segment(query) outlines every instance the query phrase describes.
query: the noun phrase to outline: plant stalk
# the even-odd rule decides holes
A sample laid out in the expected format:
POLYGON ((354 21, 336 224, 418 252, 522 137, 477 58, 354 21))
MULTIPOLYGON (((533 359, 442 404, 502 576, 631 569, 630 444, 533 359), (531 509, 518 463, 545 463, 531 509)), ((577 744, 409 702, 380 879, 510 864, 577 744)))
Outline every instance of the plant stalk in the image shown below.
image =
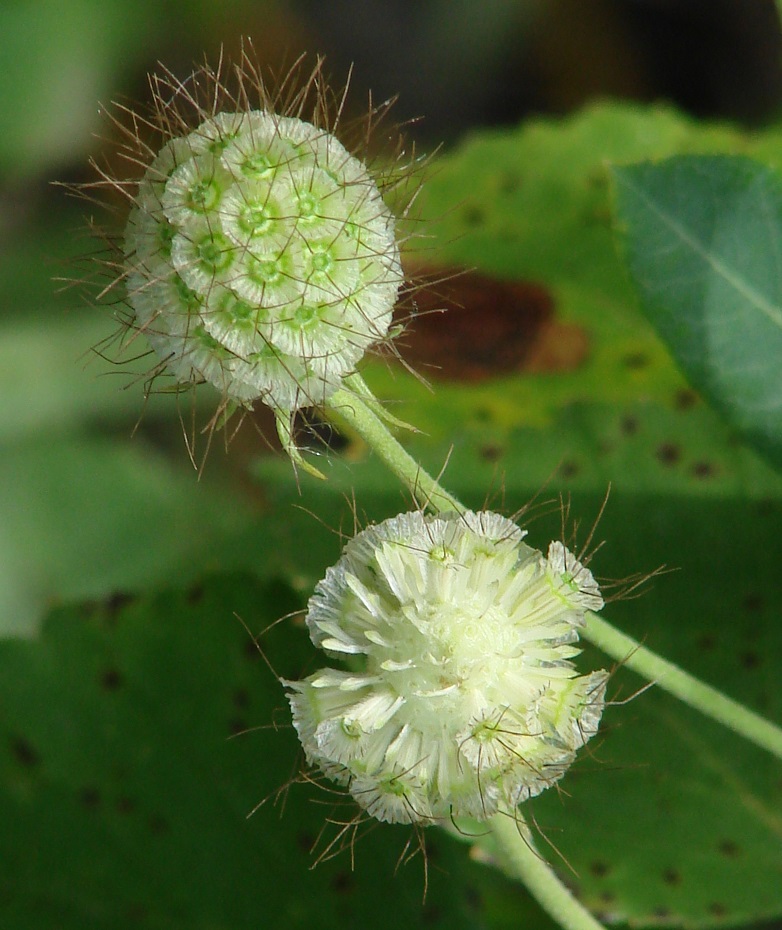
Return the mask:
POLYGON ((604 930, 603 926, 573 895, 558 877, 552 868, 535 849, 529 828, 517 811, 502 811, 494 816, 490 822, 492 833, 501 851, 503 863, 513 875, 521 880, 543 909, 565 930, 604 930))
POLYGON ((717 689, 702 682, 676 665, 644 647, 636 640, 621 632, 594 613, 588 611, 583 636, 611 657, 684 702, 782 759, 782 729, 717 689))

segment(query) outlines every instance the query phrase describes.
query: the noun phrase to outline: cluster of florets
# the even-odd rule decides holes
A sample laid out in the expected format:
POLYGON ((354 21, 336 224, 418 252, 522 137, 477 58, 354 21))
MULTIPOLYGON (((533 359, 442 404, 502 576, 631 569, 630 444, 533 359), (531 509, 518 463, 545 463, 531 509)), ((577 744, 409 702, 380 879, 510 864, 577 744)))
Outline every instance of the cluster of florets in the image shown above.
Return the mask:
POLYGON ((368 813, 382 821, 426 823, 453 816, 489 817, 502 806, 514 806, 558 781, 574 760, 576 751, 596 732, 603 709, 607 672, 578 675, 571 660, 580 652, 575 644, 587 610, 599 610, 604 602, 592 574, 559 542, 552 542, 547 556, 523 543, 524 532, 506 518, 487 512, 427 516, 413 511, 364 530, 348 543, 338 564, 329 569, 310 600, 307 621, 313 642, 329 655, 349 660, 350 670, 324 669, 301 681, 287 682, 294 723, 309 763, 343 786, 368 813))
POLYGON ((260 399, 280 413, 326 401, 370 346, 385 338, 402 278, 394 219, 369 171, 330 133, 300 119, 259 110, 212 115, 187 134, 170 139, 147 168, 136 194, 125 237, 126 288, 134 328, 144 333, 168 371, 179 383, 212 382, 229 401, 247 404, 260 399))

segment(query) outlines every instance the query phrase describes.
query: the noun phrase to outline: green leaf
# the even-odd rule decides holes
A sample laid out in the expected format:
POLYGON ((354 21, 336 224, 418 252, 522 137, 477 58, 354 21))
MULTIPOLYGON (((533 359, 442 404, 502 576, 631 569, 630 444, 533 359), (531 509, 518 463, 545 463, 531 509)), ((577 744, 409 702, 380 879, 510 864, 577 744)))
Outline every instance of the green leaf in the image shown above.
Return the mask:
POLYGON ((187 584, 209 564, 223 565, 228 542, 247 527, 253 514, 231 493, 207 480, 199 484, 192 469, 183 464, 176 469, 139 440, 134 446, 118 441, 55 436, 0 447, 0 634, 29 634, 37 628, 46 605, 65 599, 103 598, 117 591, 135 591, 151 585, 187 584))
POLYGON ((645 310, 694 386, 704 393, 735 427, 780 467, 782 461, 782 178, 766 167, 745 157, 679 156, 658 164, 648 163, 615 168, 616 209, 628 262, 645 310))
MULTIPOLYGON (((257 635, 297 603, 285 585, 259 586, 234 576, 189 591, 124 606, 63 610, 49 617, 39 642, 0 641, 0 859, 0 925, 18 930, 63 929, 217 930, 370 927, 511 927, 513 918, 546 930, 551 926, 517 889, 468 859, 467 848, 440 834, 428 834, 430 887, 423 903, 424 871, 421 855, 402 865, 419 840, 408 828, 348 830, 334 848, 343 852, 314 868, 313 843, 323 852, 355 812, 340 795, 309 784, 285 784, 298 770, 298 748, 281 686, 235 614, 257 635), (267 795, 270 803, 248 816, 267 795)), ((297 676, 310 664, 311 648, 302 624, 288 620, 260 638, 263 653, 278 675, 297 676)))

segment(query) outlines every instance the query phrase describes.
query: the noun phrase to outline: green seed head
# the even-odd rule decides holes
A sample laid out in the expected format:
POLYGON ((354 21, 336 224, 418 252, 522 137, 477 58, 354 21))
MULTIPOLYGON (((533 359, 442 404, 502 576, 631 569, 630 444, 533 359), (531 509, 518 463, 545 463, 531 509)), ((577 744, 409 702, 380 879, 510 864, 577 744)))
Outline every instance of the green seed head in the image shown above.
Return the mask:
POLYGON ((262 399, 284 417, 300 407, 326 402, 370 347, 386 339, 402 278, 394 218, 369 170, 326 127, 323 113, 312 124, 294 115, 273 113, 269 94, 261 86, 259 109, 232 109, 200 115, 199 122, 167 139, 141 179, 125 234, 123 274, 134 328, 146 334, 168 373, 181 383, 211 381, 227 400, 246 405, 262 399))

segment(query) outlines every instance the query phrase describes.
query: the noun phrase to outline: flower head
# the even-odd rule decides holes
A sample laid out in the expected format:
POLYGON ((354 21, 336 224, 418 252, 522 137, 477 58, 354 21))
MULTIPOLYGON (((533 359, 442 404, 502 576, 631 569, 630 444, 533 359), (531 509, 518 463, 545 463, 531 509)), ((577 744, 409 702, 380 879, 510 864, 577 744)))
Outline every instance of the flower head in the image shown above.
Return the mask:
POLYGON ((338 564, 329 569, 310 600, 307 621, 312 641, 332 657, 353 657, 351 671, 326 668, 301 681, 287 682, 294 723, 309 763, 348 788, 355 800, 380 821, 424 823, 453 815, 487 818, 502 805, 514 806, 558 781, 573 761, 577 750, 596 732, 602 712, 607 673, 578 676, 571 660, 580 652, 575 644, 586 610, 599 610, 604 603, 591 573, 559 542, 552 542, 547 557, 523 543, 524 532, 504 517, 488 512, 428 516, 413 511, 364 530, 348 543, 338 564))
MULTIPOLYGON (((125 191, 132 204, 118 263, 131 334, 143 333, 159 359, 154 374, 166 373, 182 386, 208 381, 221 392, 225 405, 249 406, 260 399, 275 411, 281 436, 290 449, 290 419, 297 408, 322 404, 340 387, 368 349, 386 339, 403 278, 395 219, 383 195, 405 173, 396 166, 386 175, 374 174, 363 160, 367 133, 355 147, 337 139, 344 99, 328 90, 320 60, 298 91, 301 76, 295 68, 274 92, 265 84, 247 46, 238 67, 229 74, 203 67, 183 83, 169 74, 152 77, 153 107, 148 118, 130 112, 125 156, 145 172, 138 185, 104 175, 104 181, 125 191), (149 144, 138 132, 139 126, 154 130, 158 140, 149 144)), ((366 130, 378 113, 373 109, 363 123, 366 130)))

